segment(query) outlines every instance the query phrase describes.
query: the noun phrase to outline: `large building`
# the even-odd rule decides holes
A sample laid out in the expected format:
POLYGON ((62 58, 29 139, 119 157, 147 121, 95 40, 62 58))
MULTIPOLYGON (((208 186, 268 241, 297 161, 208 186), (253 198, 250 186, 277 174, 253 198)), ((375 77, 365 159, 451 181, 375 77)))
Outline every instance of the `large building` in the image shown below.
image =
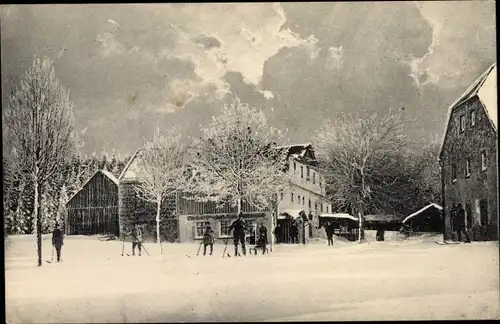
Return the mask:
POLYGON ((110 172, 103 170, 98 170, 93 176, 89 178, 82 188, 71 197, 66 204, 67 210, 67 216, 66 233, 72 235, 80 235, 109 234, 118 235, 119 231, 118 206, 118 179, 110 172))
POLYGON ((299 241, 305 242, 307 238, 318 237, 317 229, 319 222, 319 215, 323 213, 331 213, 331 205, 325 198, 325 181, 323 175, 319 172, 313 146, 309 143, 306 144, 291 145, 280 147, 288 150, 288 171, 291 181, 288 189, 280 194, 280 200, 278 206, 278 215, 276 223, 283 227, 283 241, 288 242, 289 229, 292 220, 297 221, 299 228, 299 241), (305 215, 307 221, 301 216, 305 215))
MULTIPOLYGON (((292 178, 289 189, 280 194, 277 212, 259 210, 247 203, 243 203, 242 212, 248 228, 256 229, 257 224, 264 222, 268 228, 268 237, 274 239, 272 232, 278 222, 285 228, 289 228, 294 220, 299 227, 299 240, 306 244, 308 238, 314 235, 319 213, 331 211, 331 205, 324 200, 324 180, 317 170, 313 148, 310 144, 281 147, 288 150, 289 172, 292 178)), ((231 236, 227 228, 237 216, 237 209, 228 205, 218 206, 213 202, 198 202, 189 198, 187 193, 178 193, 165 200, 161 207, 162 223, 165 227, 161 231, 166 241, 190 242, 202 239, 205 222, 210 222, 215 234, 216 241, 224 242, 231 236)), ((134 188, 141 176, 138 172, 137 161, 142 153, 139 149, 131 159, 122 172, 119 178, 119 199, 120 229, 134 222, 145 223, 152 229, 144 231, 153 233, 155 211, 154 206, 141 200, 137 195, 134 188)), ((282 235, 289 235, 288 231, 282 235)))
POLYGON ((497 74, 496 63, 490 67, 450 106, 446 128, 440 154, 440 159, 445 225, 444 240, 453 239, 454 226, 450 213, 453 204, 461 203, 466 212, 465 223, 474 240, 498 240, 498 177, 497 173, 498 159, 497 145, 498 141, 497 124, 497 74))

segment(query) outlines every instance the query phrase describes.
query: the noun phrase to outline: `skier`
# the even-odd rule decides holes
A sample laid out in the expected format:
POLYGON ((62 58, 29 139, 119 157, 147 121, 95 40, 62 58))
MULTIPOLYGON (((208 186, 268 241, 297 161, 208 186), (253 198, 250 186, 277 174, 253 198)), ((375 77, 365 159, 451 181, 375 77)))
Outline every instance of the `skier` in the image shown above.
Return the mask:
POLYGON ((132 231, 128 234, 132 236, 132 250, 133 254, 131 255, 135 256, 135 251, 136 245, 138 248, 139 256, 141 256, 142 246, 142 230, 136 225, 138 224, 134 224, 132 231))
POLYGON ((64 243, 63 244, 64 239, 64 235, 62 231, 59 227, 59 223, 56 223, 52 235, 52 244, 54 247, 56 251, 57 255, 57 262, 60 262, 61 258, 61 250, 64 243))
POLYGON ((246 256, 245 238, 245 234, 246 226, 242 218, 242 213, 240 213, 235 221, 230 225, 229 230, 229 231, 233 230, 233 234, 235 249, 235 256, 238 256, 238 244, 241 243, 244 256, 245 254, 246 256))
POLYGON ((268 239, 267 238, 267 229, 263 222, 259 229, 259 238, 257 242, 257 246, 255 247, 262 248, 262 254, 266 254, 265 253, 267 250, 268 239))
POLYGON ((208 245, 210 245, 210 255, 212 255, 213 251, 214 237, 213 235, 214 231, 213 231, 209 222, 207 222, 204 234, 203 241, 204 246, 203 253, 204 257, 206 254, 206 250, 208 245))

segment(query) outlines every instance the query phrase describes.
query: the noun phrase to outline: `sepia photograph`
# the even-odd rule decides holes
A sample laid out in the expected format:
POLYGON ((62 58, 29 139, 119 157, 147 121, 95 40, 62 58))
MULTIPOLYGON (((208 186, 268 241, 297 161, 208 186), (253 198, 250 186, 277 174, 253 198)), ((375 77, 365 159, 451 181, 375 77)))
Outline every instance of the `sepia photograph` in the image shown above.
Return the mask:
POLYGON ((5 323, 106 323, 472 320, 500 320, 500 254, 499 250, 496 1, 469 1, 376 1, 204 3, 2 4, 0 10, 5 323))

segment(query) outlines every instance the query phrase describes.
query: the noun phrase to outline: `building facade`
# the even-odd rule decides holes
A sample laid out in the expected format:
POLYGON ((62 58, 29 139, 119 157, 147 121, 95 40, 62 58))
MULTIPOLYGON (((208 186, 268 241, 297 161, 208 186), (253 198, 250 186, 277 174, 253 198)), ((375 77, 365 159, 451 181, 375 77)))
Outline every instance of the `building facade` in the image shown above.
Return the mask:
POLYGON ((76 193, 70 198, 66 204, 67 212, 67 223, 66 230, 67 234, 72 235, 114 234, 119 235, 118 191, 119 181, 114 175, 107 171, 103 170, 99 170, 83 185, 81 190, 76 193))
POLYGON ((282 147, 288 150, 288 172, 291 179, 289 186, 287 190, 279 194, 279 200, 276 224, 280 223, 283 228, 285 243, 287 240, 287 229, 291 224, 284 215, 289 215, 296 220, 299 230, 299 241, 304 242, 309 238, 318 237, 319 215, 323 213, 328 213, 332 212, 331 205, 325 198, 325 181, 323 175, 319 172, 313 146, 309 143, 282 147), (301 213, 307 217, 307 221, 298 215, 301 213))
POLYGON ((498 176, 497 172, 498 160, 497 106, 496 63, 483 73, 449 108, 449 115, 440 154, 440 159, 445 228, 444 235, 445 240, 454 239, 454 226, 450 211, 453 205, 460 203, 466 212, 465 224, 471 234, 472 240, 498 240, 498 176))

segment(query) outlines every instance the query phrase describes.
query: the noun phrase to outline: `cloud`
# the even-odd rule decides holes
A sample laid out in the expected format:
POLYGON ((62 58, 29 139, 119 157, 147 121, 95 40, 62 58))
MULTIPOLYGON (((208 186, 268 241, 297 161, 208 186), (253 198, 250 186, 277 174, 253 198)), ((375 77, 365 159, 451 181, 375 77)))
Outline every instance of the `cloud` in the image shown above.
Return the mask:
POLYGON ((98 34, 96 39, 100 46, 99 52, 103 57, 107 57, 111 56, 124 54, 126 51, 125 46, 119 42, 113 34, 108 32, 102 34, 98 34))
POLYGON ((189 23, 184 22, 172 23, 172 25, 177 32, 178 39, 175 47, 164 52, 165 56, 178 58, 191 61, 196 67, 195 72, 199 78, 200 85, 215 85, 218 99, 229 93, 229 85, 221 79, 229 71, 240 72, 246 82, 258 86, 262 78, 264 63, 283 48, 303 47, 310 55, 310 60, 315 59, 318 55, 317 39, 313 36, 306 39, 302 39, 288 29, 280 29, 286 20, 284 13, 279 4, 240 4, 228 6, 219 4, 205 4, 198 7, 199 12, 192 7, 187 16, 192 17, 196 15, 196 19, 189 18, 189 23), (216 46, 200 46, 200 34, 211 35, 211 40, 217 40, 216 46), (224 18, 224 24, 216 22, 224 18), (227 8, 231 9, 228 14, 227 8))
POLYGON ((328 50, 328 55, 326 59, 326 68, 330 70, 339 69, 341 68, 343 63, 344 57, 344 51, 342 46, 338 47, 330 47, 328 50))

